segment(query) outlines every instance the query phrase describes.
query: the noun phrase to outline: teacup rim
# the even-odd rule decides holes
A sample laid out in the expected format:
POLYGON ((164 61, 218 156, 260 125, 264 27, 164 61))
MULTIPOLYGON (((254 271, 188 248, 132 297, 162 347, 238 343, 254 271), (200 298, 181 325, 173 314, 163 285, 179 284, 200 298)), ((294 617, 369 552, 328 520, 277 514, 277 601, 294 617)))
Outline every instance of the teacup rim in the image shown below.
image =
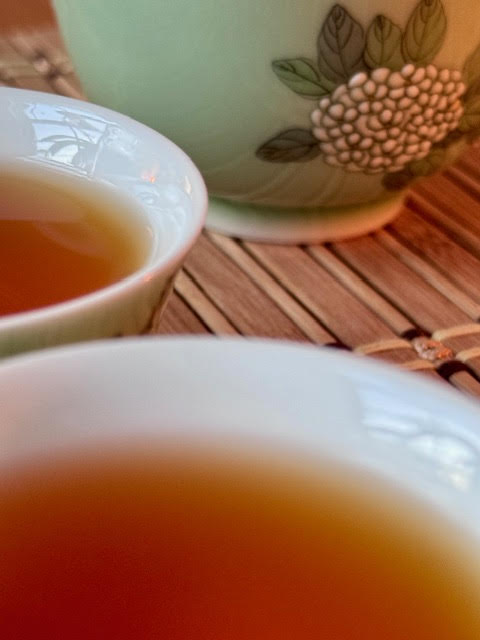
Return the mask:
MULTIPOLYGON (((208 195, 204 180, 194 162, 179 146, 159 132, 124 114, 91 102, 57 94, 14 87, 0 87, 0 101, 11 96, 16 100, 41 99, 47 103, 81 109, 113 119, 126 128, 138 132, 139 136, 145 139, 157 139, 168 153, 172 153, 188 167, 189 176, 198 198, 197 206, 192 206, 192 219, 181 240, 168 251, 158 257, 152 262, 150 254, 146 255, 139 268, 121 280, 87 294, 61 302, 30 310, 0 316, 0 332, 28 327, 56 320, 61 317, 75 316, 78 311, 87 311, 95 308, 99 305, 107 304, 142 287, 143 280, 148 279, 161 272, 167 274, 171 273, 176 265, 182 261, 191 249, 205 225, 208 206, 208 195)), ((158 239, 158 229, 152 226, 158 239)), ((92 179, 97 186, 101 181, 92 179)))
MULTIPOLYGON (((302 343, 258 338, 198 336, 143 336, 57 347, 35 353, 15 355, 0 364, 0 396, 6 394, 4 425, 8 428, 12 420, 25 435, 25 419, 31 436, 22 452, 35 455, 36 448, 51 453, 47 440, 60 447, 77 442, 121 441, 123 437, 162 437, 169 433, 151 422, 152 389, 157 403, 162 395, 162 421, 180 397, 187 395, 173 411, 189 417, 179 431, 172 427, 174 437, 189 437, 197 431, 202 440, 218 434, 236 445, 250 441, 262 447, 274 444, 303 456, 317 457, 321 452, 340 455, 338 460, 356 461, 366 469, 440 508, 468 531, 480 536, 480 510, 477 505, 480 494, 480 407, 471 399, 444 385, 366 358, 302 343), (393 443, 376 438, 366 417, 379 403, 387 406, 387 432, 391 404, 394 418, 413 408, 413 420, 404 422, 406 427, 424 426, 424 436, 437 436, 440 445, 448 439, 454 451, 463 445, 473 456, 466 464, 468 487, 458 483, 456 462, 440 458, 430 458, 431 451, 417 451, 401 439, 393 443), (78 425, 69 402, 65 403, 63 391, 84 407, 85 391, 90 393, 89 409, 100 421, 98 425, 78 425), (213 423, 201 425, 195 411, 203 402, 202 389, 213 382, 214 411, 207 409, 213 423), (48 424, 40 435, 37 424, 52 408, 73 424, 68 427, 48 424), (8 389, 26 388, 30 385, 30 402, 19 412, 14 399, 9 400, 8 389), (269 379, 263 397, 256 387, 252 398, 252 385, 263 384, 266 372, 269 379), (294 400, 276 395, 279 388, 292 390, 294 400), (259 414, 246 426, 244 418, 258 410, 259 414), (67 434, 61 443, 57 438, 58 427, 67 434), (117 414, 124 425, 109 425, 117 414), (328 426, 322 426, 322 415, 329 418, 328 426), (46 406, 44 391, 52 396, 46 406), (29 414, 35 417, 36 425, 30 424, 29 414), (298 422, 292 431, 293 415, 298 422)), ((3 451, 3 460, 7 462, 17 446, 11 441, 11 453, 3 451)))

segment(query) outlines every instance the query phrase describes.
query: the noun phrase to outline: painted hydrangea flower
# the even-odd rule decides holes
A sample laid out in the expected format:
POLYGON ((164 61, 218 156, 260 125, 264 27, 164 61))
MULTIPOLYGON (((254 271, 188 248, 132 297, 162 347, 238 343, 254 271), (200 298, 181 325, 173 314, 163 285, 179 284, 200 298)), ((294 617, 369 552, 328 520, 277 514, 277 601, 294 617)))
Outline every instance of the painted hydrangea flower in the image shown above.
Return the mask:
POLYGON ((470 140, 480 136, 480 44, 469 56, 461 69, 442 68, 434 63, 443 45, 447 31, 447 17, 442 0, 417 0, 404 25, 397 24, 384 15, 376 15, 365 28, 339 3, 333 6, 324 20, 317 39, 315 59, 301 57, 273 60, 272 70, 282 84, 302 98, 316 101, 309 127, 292 127, 280 131, 257 148, 256 156, 263 161, 279 163, 308 162, 318 158, 325 163, 342 171, 369 174, 383 174, 382 183, 386 189, 401 189, 413 178, 435 172, 448 158, 447 149, 465 138, 470 140))
POLYGON ((367 174, 400 171, 410 162, 426 157, 435 143, 439 142, 458 126, 464 111, 461 98, 466 89, 458 70, 438 69, 434 66, 416 67, 412 64, 407 64, 399 71, 392 71, 387 68, 379 68, 369 72, 360 72, 352 76, 348 83, 339 85, 332 94, 320 100, 319 106, 311 115, 313 126, 313 134, 319 141, 324 160, 327 164, 367 174))

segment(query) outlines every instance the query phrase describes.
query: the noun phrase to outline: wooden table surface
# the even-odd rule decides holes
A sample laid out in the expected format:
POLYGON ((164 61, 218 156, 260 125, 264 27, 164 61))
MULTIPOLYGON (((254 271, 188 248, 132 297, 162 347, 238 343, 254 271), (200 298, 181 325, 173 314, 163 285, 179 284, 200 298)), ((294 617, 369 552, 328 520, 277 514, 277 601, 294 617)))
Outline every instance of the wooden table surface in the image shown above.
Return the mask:
MULTIPOLYGON (((325 245, 284 247, 236 240, 204 231, 177 278, 173 294, 163 314, 154 317, 150 332, 157 334, 201 334, 261 336, 306 342, 351 350, 366 357, 374 357, 452 384, 467 393, 480 397, 480 149, 471 147, 455 166, 423 182, 409 193, 399 217, 383 230, 359 239, 325 245)), ((82 92, 56 30, 48 28, 12 33, 0 37, 0 84, 53 92, 82 99, 82 92)))

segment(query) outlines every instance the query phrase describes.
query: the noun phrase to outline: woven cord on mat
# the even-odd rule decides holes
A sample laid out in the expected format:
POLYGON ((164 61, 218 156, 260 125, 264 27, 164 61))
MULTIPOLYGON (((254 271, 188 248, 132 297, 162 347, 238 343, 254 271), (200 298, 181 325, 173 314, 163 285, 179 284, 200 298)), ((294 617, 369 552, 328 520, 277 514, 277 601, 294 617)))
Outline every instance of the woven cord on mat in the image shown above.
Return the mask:
MULTIPOLYGON (((480 200, 480 151, 473 146, 448 170, 423 182, 410 192, 399 217, 384 230, 359 239, 322 246, 285 247, 239 241, 205 231, 175 281, 175 288, 165 311, 154 316, 150 332, 156 334, 207 333, 219 335, 263 336, 301 341, 351 350, 360 355, 381 359, 450 383, 469 394, 480 396, 480 200)), ((0 84, 58 93, 77 98, 84 96, 56 29, 45 29, 40 31, 13 33, 0 40, 0 84)))

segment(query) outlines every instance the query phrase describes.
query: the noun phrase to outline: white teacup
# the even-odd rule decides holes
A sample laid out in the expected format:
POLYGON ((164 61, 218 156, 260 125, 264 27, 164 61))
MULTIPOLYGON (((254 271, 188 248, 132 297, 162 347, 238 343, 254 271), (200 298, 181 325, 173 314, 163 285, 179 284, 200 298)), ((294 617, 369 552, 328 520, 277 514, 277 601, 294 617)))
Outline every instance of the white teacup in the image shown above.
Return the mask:
POLYGON ((38 170, 48 172, 50 182, 74 181, 75 188, 93 201, 95 192, 111 194, 114 210, 117 200, 122 204, 122 215, 128 216, 130 232, 134 230, 133 243, 138 243, 138 235, 144 238, 144 256, 138 268, 124 279, 80 297, 29 311, 0 316, 0 357, 24 351, 77 341, 141 332, 148 324, 155 309, 161 309, 166 302, 175 275, 202 228, 206 216, 207 200, 205 185, 195 165, 178 147, 156 132, 129 118, 100 107, 76 100, 44 93, 0 87, 0 125, 1 131, 0 170, 24 172, 26 176, 38 170))
POLYGON ((480 536, 480 409, 456 392, 364 359, 322 349, 273 341, 202 338, 143 338, 66 347, 11 359, 0 365, 1 446, 0 465, 16 464, 17 459, 48 456, 58 451, 75 449, 84 444, 133 442, 173 438, 180 442, 216 442, 235 451, 237 446, 268 452, 277 451, 288 458, 311 461, 324 454, 374 472, 440 510, 466 530, 480 536))
MULTIPOLYGON (((196 452, 231 463, 244 462, 249 477, 256 478, 255 468, 268 468, 269 461, 282 465, 281 483, 291 477, 283 469, 309 474, 310 480, 323 479, 326 463, 344 471, 335 475, 337 486, 352 488, 351 472, 357 479, 355 491, 368 479, 369 501, 389 517, 393 536, 408 527, 412 533, 413 558, 418 547, 432 553, 442 539, 439 563, 451 567, 450 549, 456 548, 455 563, 463 570, 450 586, 456 590, 451 599, 480 587, 478 548, 480 541, 480 409, 448 389, 364 360, 311 347, 243 340, 145 338, 66 348, 11 360, 0 366, 0 486, 7 491, 33 470, 36 486, 27 493, 31 502, 37 486, 43 491, 45 467, 57 474, 55 460, 67 461, 73 477, 88 485, 87 479, 92 469, 92 452, 108 465, 118 451, 135 461, 138 451, 147 448, 158 468, 172 444, 181 457, 196 452), (433 544, 421 546, 424 533, 433 544)), ((74 554, 91 567, 90 575, 102 570, 104 556, 111 572, 117 547, 101 541, 102 555, 89 565, 90 537, 71 531, 74 554)), ((128 566, 145 563, 146 546, 128 538, 131 551, 121 556, 128 566)), ((196 603, 195 589, 210 588, 195 572, 193 592, 187 589, 186 606, 196 603)), ((147 600, 142 619, 158 624, 155 601, 147 600)), ((370 511, 356 509, 348 519, 355 539, 358 519, 370 511)), ((46 522, 55 522, 55 509, 43 500, 46 522)), ((98 510, 91 516, 95 531, 103 532, 103 522, 98 510)), ((233 619, 242 614, 242 608, 229 601, 228 589, 224 604, 231 606, 233 619)), ((49 566, 40 570, 39 585, 48 585, 49 566)), ((114 530, 119 541, 123 534, 123 510, 114 530)), ((116 496, 116 482, 107 481, 107 497, 116 496)), ((136 507, 131 501, 124 506, 126 523, 136 507)), ((76 505, 77 493, 66 493, 66 503, 76 505)), ((143 465, 135 467, 134 483, 141 480, 143 465)), ((199 514, 209 513, 204 494, 199 514)), ((193 515, 186 509, 186 522, 196 521, 193 515)), ((30 576, 29 565, 22 562, 22 571, 30 576)), ((121 592, 136 591, 135 582, 121 592)), ((180 510, 185 510, 184 496, 181 492, 180 510)), ((210 472, 203 462, 202 477, 210 472)), ((160 521, 168 532, 168 518, 160 521)), ((16 590, 13 602, 22 602, 16 590)), ((8 599, 8 584, 1 586, 8 599)), ((183 475, 175 478, 183 488, 183 475)), ((221 535, 228 539, 228 525, 221 535)), ((55 548, 50 551, 55 565, 55 548)), ((215 620, 215 606, 209 611, 215 620)), ((143 492, 135 499, 142 503, 143 492)))

